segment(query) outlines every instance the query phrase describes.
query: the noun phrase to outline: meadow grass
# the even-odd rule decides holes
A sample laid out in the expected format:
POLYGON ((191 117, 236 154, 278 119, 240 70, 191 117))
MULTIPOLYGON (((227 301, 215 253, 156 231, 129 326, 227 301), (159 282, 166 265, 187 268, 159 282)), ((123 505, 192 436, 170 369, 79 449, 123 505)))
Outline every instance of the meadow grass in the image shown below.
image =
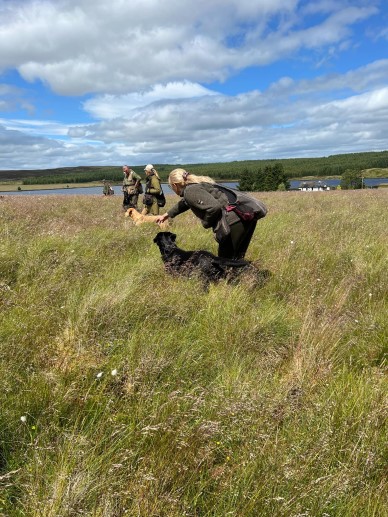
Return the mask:
MULTIPOLYGON (((307 193, 287 192, 259 194, 270 210, 267 217, 260 221, 246 257, 273 274, 266 282, 255 286, 247 277, 233 285, 222 282, 205 290, 199 280, 171 277, 164 271, 159 251, 152 240, 159 228, 149 225, 136 227, 123 216, 120 197, 80 196, 13 196, 0 200, 0 484, 0 515, 42 517, 87 515, 99 517, 142 516, 146 517, 263 516, 387 516, 387 365, 388 319, 387 208, 388 191, 367 190, 307 193)), ((204 230, 190 211, 175 219, 172 227, 181 248, 217 250, 211 232, 204 230)))

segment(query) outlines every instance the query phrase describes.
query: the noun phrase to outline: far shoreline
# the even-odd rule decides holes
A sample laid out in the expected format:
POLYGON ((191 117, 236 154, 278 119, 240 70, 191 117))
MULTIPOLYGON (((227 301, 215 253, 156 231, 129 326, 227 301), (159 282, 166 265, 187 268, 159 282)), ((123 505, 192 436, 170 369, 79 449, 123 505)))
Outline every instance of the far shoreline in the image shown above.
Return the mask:
MULTIPOLYGON (((1 183, 0 181, 0 192, 15 192, 22 191, 26 192, 30 191, 41 190, 73 189, 82 188, 94 188, 99 187, 103 190, 103 182, 97 182, 75 183, 68 184, 66 183, 48 184, 39 184, 25 185, 20 182, 7 182, 1 183)), ((340 176, 329 176, 322 178, 307 176, 309 177, 297 178, 290 178, 291 181, 319 180, 323 181, 329 179, 340 179, 340 176)), ((220 179, 218 178, 214 181, 221 183, 238 183, 240 179, 220 179)), ((110 182, 112 187, 121 187, 123 183, 118 183, 110 182)), ((162 181, 162 184, 168 184, 168 181, 162 181)))
MULTIPOLYGON (((98 181, 78 183, 61 183, 49 184, 49 183, 25 185, 21 182, 14 181, 4 181, 0 183, 0 193, 24 192, 59 190, 70 190, 84 188, 101 188, 101 194, 104 186, 102 181, 98 181)), ((289 182, 318 181, 324 182, 330 180, 341 180, 341 175, 329 175, 324 177, 312 176, 308 176, 289 178, 289 182)), ((226 179, 214 178, 215 181, 219 183, 239 183, 240 179, 226 179)), ((375 176, 363 175, 364 180, 386 180, 387 177, 375 176)), ((121 189, 122 183, 120 182, 109 182, 112 187, 121 189)), ((168 181, 162 181, 162 185, 168 185, 168 181)))
MULTIPOLYGON (((20 184, 0 184, 0 192, 10 192, 25 191, 46 190, 68 189, 69 190, 79 188, 92 188, 101 187, 103 190, 103 185, 99 183, 83 183, 61 184, 43 184, 25 185, 18 183, 20 184)), ((113 186, 118 186, 120 185, 110 184, 113 186)))
MULTIPOLYGON (((0 192, 13 192, 24 191, 24 192, 40 190, 51 190, 66 189, 68 190, 82 188, 99 188, 103 189, 104 186, 102 182, 74 183, 68 184, 64 183, 52 184, 42 184, 24 185, 21 183, 10 183, 6 182, 4 183, 0 183, 0 192)), ((214 181, 223 183, 226 182, 238 182, 240 179, 218 179, 214 181)), ((122 183, 109 182, 112 188, 121 188, 122 183)), ((169 183, 166 181, 161 181, 162 185, 166 185, 169 183)))

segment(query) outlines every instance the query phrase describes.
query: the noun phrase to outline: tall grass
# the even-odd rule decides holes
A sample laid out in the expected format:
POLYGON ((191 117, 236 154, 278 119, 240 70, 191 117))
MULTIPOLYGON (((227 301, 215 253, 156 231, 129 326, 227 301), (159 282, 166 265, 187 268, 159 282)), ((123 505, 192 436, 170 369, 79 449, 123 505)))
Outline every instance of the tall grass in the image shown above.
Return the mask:
MULTIPOLYGON (((363 191, 314 193, 267 193, 260 196, 269 207, 269 214, 258 226, 247 257, 273 273, 265 284, 254 286, 247 278, 232 286, 222 282, 205 290, 198 280, 171 277, 164 271, 158 249, 152 241, 158 229, 153 226, 134 227, 123 215, 119 199, 74 196, 14 197, 0 199, 0 393, 2 410, 0 418, 0 516, 191 516, 387 516, 387 403, 386 350, 388 339, 387 191, 363 191)), ((179 245, 186 249, 205 248, 216 252, 216 244, 189 211, 173 222, 179 245)))

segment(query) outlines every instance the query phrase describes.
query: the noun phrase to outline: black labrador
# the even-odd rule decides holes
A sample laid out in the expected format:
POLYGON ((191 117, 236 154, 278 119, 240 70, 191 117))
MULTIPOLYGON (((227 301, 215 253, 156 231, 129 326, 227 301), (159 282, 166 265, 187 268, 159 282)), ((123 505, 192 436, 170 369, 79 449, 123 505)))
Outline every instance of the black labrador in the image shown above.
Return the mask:
POLYGON ((221 279, 234 279, 242 271, 248 268, 253 268, 250 262, 244 260, 230 259, 218 257, 211 253, 205 250, 187 251, 181 249, 175 244, 176 234, 169 232, 159 232, 153 240, 158 246, 166 269, 169 273, 187 276, 199 276, 205 283, 212 282, 216 282, 221 279))

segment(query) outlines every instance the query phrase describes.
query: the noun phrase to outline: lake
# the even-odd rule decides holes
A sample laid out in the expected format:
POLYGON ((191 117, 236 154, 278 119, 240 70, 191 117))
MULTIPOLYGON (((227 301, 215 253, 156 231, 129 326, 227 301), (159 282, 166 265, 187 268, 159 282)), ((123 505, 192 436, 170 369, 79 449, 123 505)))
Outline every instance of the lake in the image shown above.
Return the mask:
MULTIPOLYGON (((27 189, 25 190, 10 192, 0 192, 1 195, 71 195, 102 195, 103 187, 85 187, 53 189, 31 190, 27 190, 28 187, 21 187, 27 189)), ((169 185, 163 183, 162 186, 165 195, 175 195, 169 185)), ((117 185, 113 187, 115 194, 122 196, 121 185, 117 185)), ((237 188, 235 187, 239 184, 235 182, 224 182, 223 185, 228 186, 232 188, 237 188)))
MULTIPOLYGON (((0 192, 0 195, 102 195, 103 186, 97 187, 87 187, 67 188, 57 189, 27 190, 27 185, 25 190, 10 192, 0 192)), ((382 183, 388 183, 388 178, 367 178, 363 180, 366 187, 371 187, 376 186, 382 183)), ((329 179, 327 180, 322 180, 322 183, 335 187, 340 184, 340 179, 329 179)), ((163 183, 162 185, 164 193, 168 195, 174 194, 169 185, 163 183)), ((236 188, 239 182, 223 182, 222 184, 229 187, 236 188)), ((290 181, 291 188, 297 188, 302 180, 290 181)), ((120 195, 122 197, 121 186, 114 186, 115 195, 120 195)))

